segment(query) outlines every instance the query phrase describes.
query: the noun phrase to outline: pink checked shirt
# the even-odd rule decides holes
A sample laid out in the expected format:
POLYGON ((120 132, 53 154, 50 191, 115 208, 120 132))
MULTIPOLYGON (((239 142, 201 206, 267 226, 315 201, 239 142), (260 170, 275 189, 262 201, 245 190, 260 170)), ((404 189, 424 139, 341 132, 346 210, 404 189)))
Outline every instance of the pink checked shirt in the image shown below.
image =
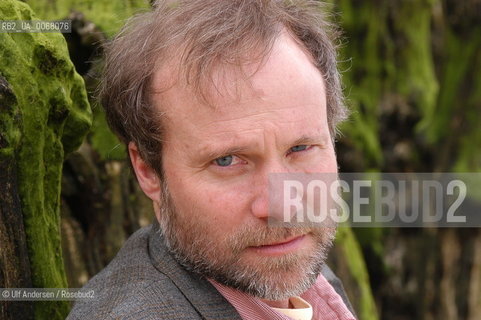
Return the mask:
MULTIPOLYGON (((300 296, 309 303, 310 303, 313 309, 313 320, 356 320, 344 303, 342 299, 321 273, 313 286, 300 296)), ((216 288, 235 308, 244 320, 264 320, 268 319, 277 320, 290 320, 291 318, 273 309, 263 302, 245 293, 222 285, 212 280, 209 280, 216 288)))

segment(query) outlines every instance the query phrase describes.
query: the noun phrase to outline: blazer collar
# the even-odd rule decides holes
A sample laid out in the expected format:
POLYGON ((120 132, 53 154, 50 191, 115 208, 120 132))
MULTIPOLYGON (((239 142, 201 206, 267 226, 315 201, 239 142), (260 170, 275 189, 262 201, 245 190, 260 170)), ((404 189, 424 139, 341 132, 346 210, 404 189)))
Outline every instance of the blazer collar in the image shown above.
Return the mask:
POLYGON ((206 279, 202 277, 187 271, 176 261, 165 246, 163 236, 160 230, 158 222, 154 222, 149 234, 149 255, 153 265, 160 272, 170 278, 177 287, 184 295, 203 318, 210 319, 242 319, 235 309, 206 279))

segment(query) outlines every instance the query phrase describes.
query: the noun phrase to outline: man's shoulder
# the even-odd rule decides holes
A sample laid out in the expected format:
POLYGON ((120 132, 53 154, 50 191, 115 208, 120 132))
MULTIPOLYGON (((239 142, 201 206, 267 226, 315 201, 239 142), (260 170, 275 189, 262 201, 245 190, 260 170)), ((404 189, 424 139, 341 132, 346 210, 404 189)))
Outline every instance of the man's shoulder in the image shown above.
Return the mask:
POLYGON ((132 235, 109 265, 93 278, 84 286, 82 290, 93 291, 94 298, 76 302, 70 314, 68 319, 127 319, 131 318, 154 319, 173 319, 198 319, 195 309, 186 307, 190 304, 182 293, 168 276, 156 269, 150 260, 148 248, 150 227, 145 227, 132 235))

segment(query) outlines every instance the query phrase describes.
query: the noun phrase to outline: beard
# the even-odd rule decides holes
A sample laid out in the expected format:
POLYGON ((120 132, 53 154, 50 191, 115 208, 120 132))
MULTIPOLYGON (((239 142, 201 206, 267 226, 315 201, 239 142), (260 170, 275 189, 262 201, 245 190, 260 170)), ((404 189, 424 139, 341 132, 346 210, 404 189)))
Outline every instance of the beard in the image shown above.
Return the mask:
POLYGON ((195 215, 195 207, 189 212, 179 212, 176 208, 168 189, 167 183, 163 182, 159 224, 166 246, 177 261, 186 269, 196 274, 261 299, 272 300, 281 300, 300 295, 311 287, 315 282, 320 272, 335 235, 335 227, 314 228, 310 227, 270 227, 263 221, 240 227, 235 232, 224 237, 215 237, 215 225, 195 215), (311 243, 311 248, 303 248, 280 256, 276 256, 246 255, 246 248, 279 242, 290 237, 307 235, 311 243))

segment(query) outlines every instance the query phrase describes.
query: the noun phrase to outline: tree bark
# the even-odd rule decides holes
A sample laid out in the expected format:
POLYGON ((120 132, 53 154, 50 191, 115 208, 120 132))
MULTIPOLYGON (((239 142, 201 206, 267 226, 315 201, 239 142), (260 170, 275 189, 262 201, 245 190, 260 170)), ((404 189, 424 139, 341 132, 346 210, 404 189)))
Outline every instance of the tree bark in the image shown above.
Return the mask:
MULTIPOLYGON (((6 136, 14 130, 12 126, 15 121, 8 121, 13 120, 4 116, 0 120, 0 127, 7 130, 0 132, 0 245, 0 288, 27 288, 32 287, 30 264, 28 255, 23 217, 18 190, 18 181, 16 171, 15 160, 16 156, 14 150, 18 140, 11 136, 6 136)), ((10 320, 11 319, 33 319, 33 308, 31 304, 26 302, 0 301, 0 319, 10 320)), ((14 110, 17 100, 6 79, 0 76, 0 104, 4 110, 14 110)))

